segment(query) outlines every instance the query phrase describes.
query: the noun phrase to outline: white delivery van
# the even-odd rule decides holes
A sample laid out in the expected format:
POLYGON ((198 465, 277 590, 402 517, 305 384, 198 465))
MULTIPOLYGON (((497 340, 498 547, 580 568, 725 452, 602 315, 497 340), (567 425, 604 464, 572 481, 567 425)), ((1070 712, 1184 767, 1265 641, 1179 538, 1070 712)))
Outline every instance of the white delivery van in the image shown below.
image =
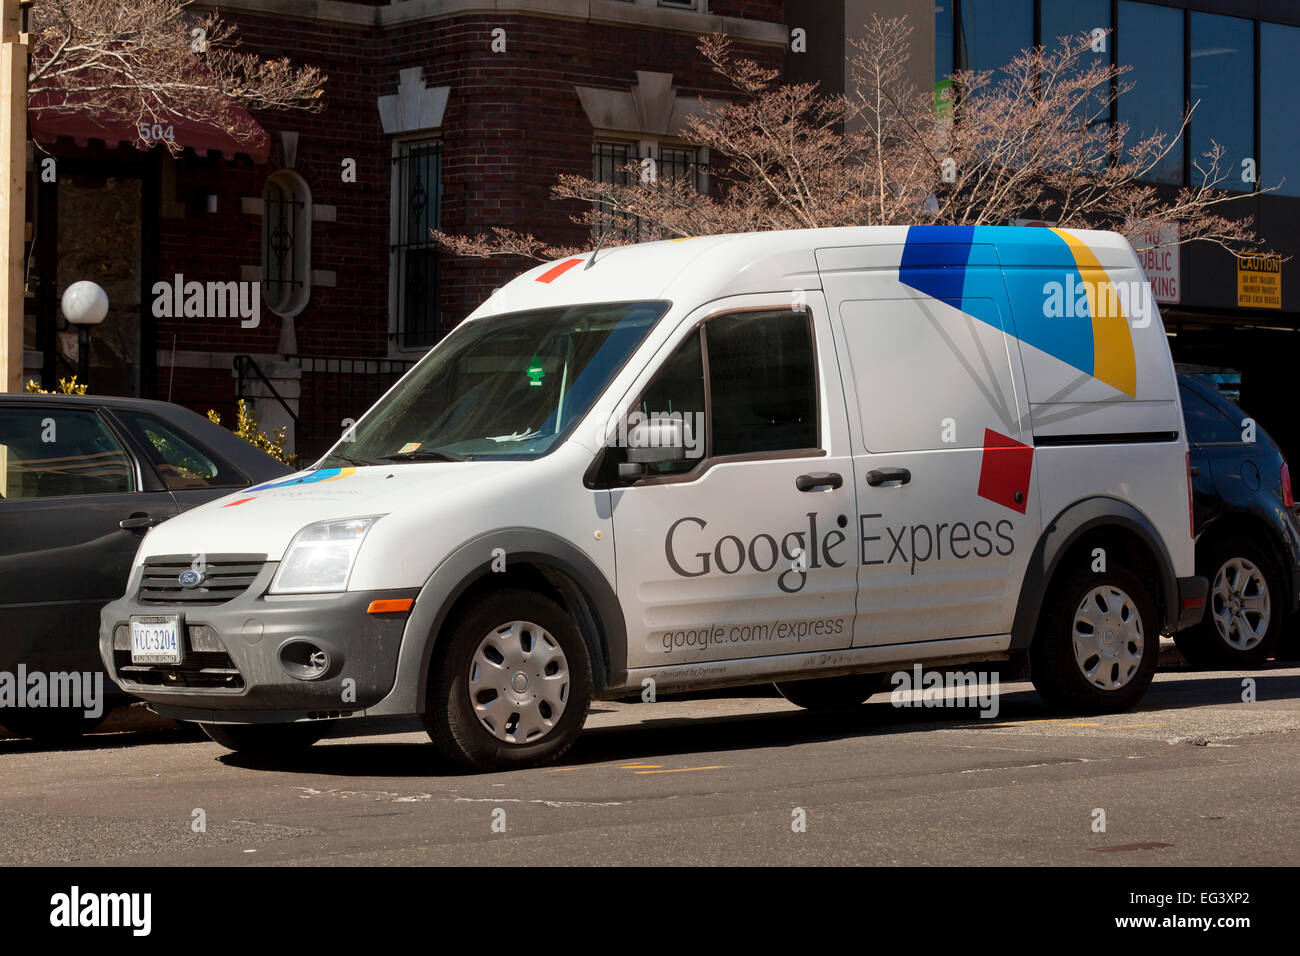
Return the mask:
POLYGON ((1026 659, 1039 692, 1061 708, 1105 711, 1133 706, 1152 680, 1160 637, 1201 619, 1207 583, 1194 575, 1186 439, 1166 336, 1131 247, 1116 234, 1033 228, 918 226, 834 229, 707 237, 615 248, 536 267, 498 291, 397 383, 324 458, 297 476, 241 491, 165 522, 143 539, 125 596, 102 611, 101 654, 114 680, 164 714, 199 723, 228 748, 270 751, 311 744, 339 719, 418 715, 443 753, 480 769, 553 761, 575 740, 592 699, 677 691, 774 681, 789 700, 809 708, 860 704, 895 668, 1026 659))

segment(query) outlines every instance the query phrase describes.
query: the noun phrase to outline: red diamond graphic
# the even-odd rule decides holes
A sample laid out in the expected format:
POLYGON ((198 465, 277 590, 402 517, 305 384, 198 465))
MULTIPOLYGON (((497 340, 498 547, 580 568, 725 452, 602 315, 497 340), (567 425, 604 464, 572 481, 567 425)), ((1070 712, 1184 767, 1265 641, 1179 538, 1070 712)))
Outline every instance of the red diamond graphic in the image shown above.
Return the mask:
POLYGON ((1033 447, 986 428, 978 489, 978 495, 1021 514, 1026 512, 1028 494, 1031 478, 1033 447))

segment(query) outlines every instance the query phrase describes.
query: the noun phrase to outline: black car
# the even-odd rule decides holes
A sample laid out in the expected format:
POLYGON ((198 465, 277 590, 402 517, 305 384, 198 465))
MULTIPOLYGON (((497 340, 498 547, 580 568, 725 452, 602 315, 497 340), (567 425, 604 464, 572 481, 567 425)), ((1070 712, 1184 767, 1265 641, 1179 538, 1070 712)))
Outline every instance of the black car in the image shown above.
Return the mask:
MULTIPOLYGON (((74 735, 92 728, 98 719, 84 716, 84 710, 52 708, 55 675, 103 673, 97 645, 100 607, 123 594, 137 547, 149 528, 189 508, 247 486, 283 476, 290 470, 267 454, 196 413, 166 402, 108 397, 0 393, 0 725, 21 736, 46 737, 74 735)), ((104 677, 104 710, 128 698, 104 677)))
POLYGON ((1300 597, 1300 531, 1287 462, 1277 445, 1246 413, 1220 395, 1215 383, 1187 375, 1178 376, 1188 441, 1193 489, 1193 521, 1196 538, 1196 573, 1210 580, 1207 611, 1200 625, 1174 635, 1178 649, 1189 664, 1202 668, 1249 668, 1259 666, 1274 652, 1300 597))

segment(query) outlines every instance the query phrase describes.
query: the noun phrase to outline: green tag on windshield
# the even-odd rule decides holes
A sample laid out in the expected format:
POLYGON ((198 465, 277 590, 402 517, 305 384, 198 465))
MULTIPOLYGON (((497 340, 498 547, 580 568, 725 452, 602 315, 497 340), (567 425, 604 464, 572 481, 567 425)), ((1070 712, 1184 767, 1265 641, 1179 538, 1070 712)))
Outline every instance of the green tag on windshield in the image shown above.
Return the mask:
POLYGON ((541 362, 535 355, 530 362, 526 372, 527 375, 530 380, 530 386, 541 386, 544 375, 544 370, 541 362))

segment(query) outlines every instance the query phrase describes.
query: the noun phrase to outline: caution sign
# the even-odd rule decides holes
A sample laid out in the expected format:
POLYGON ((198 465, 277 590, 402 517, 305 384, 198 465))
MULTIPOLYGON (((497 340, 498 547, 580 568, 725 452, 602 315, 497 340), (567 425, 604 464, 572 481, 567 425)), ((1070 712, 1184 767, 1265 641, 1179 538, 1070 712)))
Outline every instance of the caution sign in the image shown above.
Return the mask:
POLYGON ((1237 258, 1237 305, 1242 308, 1258 308, 1281 309, 1281 257, 1265 256, 1247 256, 1237 258))

